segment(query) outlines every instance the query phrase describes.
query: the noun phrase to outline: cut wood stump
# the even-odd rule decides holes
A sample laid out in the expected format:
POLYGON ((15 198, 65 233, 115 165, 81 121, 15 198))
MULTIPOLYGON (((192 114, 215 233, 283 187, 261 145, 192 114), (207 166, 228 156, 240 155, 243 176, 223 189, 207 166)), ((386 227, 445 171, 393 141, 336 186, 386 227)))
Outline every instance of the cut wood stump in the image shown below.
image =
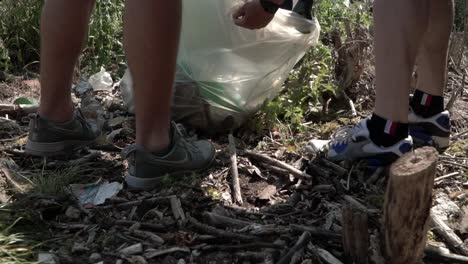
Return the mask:
POLYGON ((429 224, 429 217, 432 200, 432 191, 438 158, 438 153, 434 148, 426 147, 414 151, 405 155, 393 164, 390 169, 390 176, 385 196, 384 209, 384 224, 383 228, 384 242, 384 252, 390 263, 397 264, 404 264, 421 263, 426 241, 429 224))
POLYGON ((368 254, 369 244, 368 219, 367 213, 349 206, 348 206, 343 209, 343 244, 345 259, 345 264, 367 264, 368 260, 369 252, 368 254))

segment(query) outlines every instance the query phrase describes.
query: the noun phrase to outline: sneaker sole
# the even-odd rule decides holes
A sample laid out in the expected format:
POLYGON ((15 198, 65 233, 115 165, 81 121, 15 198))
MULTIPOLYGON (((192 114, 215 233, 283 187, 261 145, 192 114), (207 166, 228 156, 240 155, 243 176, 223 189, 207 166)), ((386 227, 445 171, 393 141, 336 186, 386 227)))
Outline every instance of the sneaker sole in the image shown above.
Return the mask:
POLYGON ((449 147, 450 143, 450 137, 444 137, 432 136, 430 141, 429 142, 419 138, 417 136, 413 136, 414 144, 416 148, 422 147, 429 146, 435 147, 439 152, 443 152, 444 151, 449 147))
POLYGON ((215 154, 212 159, 208 164, 208 165, 201 169, 176 172, 167 174, 163 176, 153 177, 155 178, 141 178, 133 176, 127 173, 125 177, 125 180, 129 188, 137 190, 142 190, 147 191, 155 189, 159 186, 163 178, 168 177, 184 177, 188 175, 188 174, 201 172, 207 170, 212 164, 215 159, 215 154))
POLYGON ((26 153, 34 156, 47 157, 58 156, 60 155, 71 154, 69 153, 85 147, 93 143, 95 141, 93 140, 89 141, 63 141, 59 142, 45 143, 29 141, 26 143, 25 150, 26 153))

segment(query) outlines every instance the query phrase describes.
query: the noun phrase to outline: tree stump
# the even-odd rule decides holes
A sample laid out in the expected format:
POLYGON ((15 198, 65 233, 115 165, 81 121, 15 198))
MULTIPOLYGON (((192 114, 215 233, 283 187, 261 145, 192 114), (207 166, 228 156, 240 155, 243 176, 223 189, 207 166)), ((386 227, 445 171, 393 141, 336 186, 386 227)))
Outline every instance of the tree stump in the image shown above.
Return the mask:
POLYGON ((367 213, 349 206, 343 209, 343 244, 346 264, 368 264, 369 248, 369 242, 368 219, 367 213))
POLYGON ((391 264, 403 264, 421 263, 426 241, 429 224, 430 209, 432 204, 432 191, 438 158, 438 153, 434 148, 426 147, 414 151, 405 155, 392 165, 390 171, 390 176, 385 196, 384 209, 384 253, 391 264))

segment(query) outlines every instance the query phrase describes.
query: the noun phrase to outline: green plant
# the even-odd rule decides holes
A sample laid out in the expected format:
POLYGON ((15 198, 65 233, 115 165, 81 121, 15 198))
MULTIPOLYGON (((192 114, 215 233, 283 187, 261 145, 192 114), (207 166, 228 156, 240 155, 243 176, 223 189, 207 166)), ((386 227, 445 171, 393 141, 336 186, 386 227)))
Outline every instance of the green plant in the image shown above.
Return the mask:
POLYGON ((460 31, 464 31, 465 23, 466 23, 467 11, 466 13, 467 8, 467 4, 465 0, 455 0, 455 9, 454 26, 454 30, 460 32, 460 31))
POLYGON ((39 60, 39 24, 40 12, 43 1, 33 0, 2 0, 0 6, 0 71, 6 72, 10 71, 17 72, 23 71, 24 68, 39 60))
MULTIPOLYGON (((0 72, 17 74, 21 74, 26 70, 38 71, 40 35, 39 25, 41 10, 44 1, 40 0, 0 0, 0 72), (32 65, 36 65, 36 67, 28 67, 32 65)), ((102 65, 107 69, 116 70, 120 64, 124 63, 124 58, 122 40, 123 32, 122 23, 124 4, 124 0, 97 0, 94 13, 91 17, 88 41, 85 49, 80 59, 80 70, 87 74, 96 73, 102 65)))
POLYGON ((314 11, 322 29, 322 41, 310 50, 291 72, 282 92, 277 98, 269 102, 264 105, 261 117, 267 127, 271 128, 281 126, 280 123, 287 123, 291 128, 299 131, 305 129, 302 125, 307 119, 311 112, 318 111, 319 106, 326 104, 325 100, 329 97, 335 95, 339 92, 339 82, 340 76, 336 76, 337 54, 338 53, 332 39, 332 33, 336 37, 340 38, 340 42, 345 43, 356 33, 352 30, 359 27, 365 27, 368 31, 372 21, 369 6, 359 2, 352 3, 349 7, 345 6, 342 2, 330 0, 320 0, 315 3, 314 11))
POLYGON ((100 71, 101 66, 107 69, 113 68, 125 62, 122 40, 123 36, 123 20, 124 0, 97 0, 95 9, 90 22, 90 28, 87 47, 81 60, 81 65, 83 70, 88 73, 94 73, 100 71))
POLYGON ((0 214, 1 223, 0 224, 0 262, 7 264, 33 264, 38 262, 34 261, 36 252, 34 250, 35 245, 36 246, 40 244, 31 238, 23 234, 18 232, 17 227, 22 220, 24 219, 20 217, 15 219, 11 219, 10 214, 10 210, 2 208, 0 214))

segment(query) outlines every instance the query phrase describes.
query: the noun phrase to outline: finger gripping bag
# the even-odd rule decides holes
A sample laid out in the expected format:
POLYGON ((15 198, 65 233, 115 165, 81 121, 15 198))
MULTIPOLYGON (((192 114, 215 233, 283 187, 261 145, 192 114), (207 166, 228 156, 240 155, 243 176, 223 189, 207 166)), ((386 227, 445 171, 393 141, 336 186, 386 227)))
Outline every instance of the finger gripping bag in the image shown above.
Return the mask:
MULTIPOLYGON (((182 28, 175 81, 172 111, 174 120, 196 129, 211 133, 230 130, 240 126, 268 100, 273 99, 279 92, 290 71, 309 49, 318 42, 320 27, 316 19, 308 20, 295 13, 280 9, 273 20, 266 28, 258 30, 250 30, 236 26, 233 21, 232 14, 244 1, 222 0, 184 0, 183 5, 183 15, 182 28)), ((122 95, 131 113, 134 107, 133 103, 132 82, 128 69, 121 82, 122 95)))

